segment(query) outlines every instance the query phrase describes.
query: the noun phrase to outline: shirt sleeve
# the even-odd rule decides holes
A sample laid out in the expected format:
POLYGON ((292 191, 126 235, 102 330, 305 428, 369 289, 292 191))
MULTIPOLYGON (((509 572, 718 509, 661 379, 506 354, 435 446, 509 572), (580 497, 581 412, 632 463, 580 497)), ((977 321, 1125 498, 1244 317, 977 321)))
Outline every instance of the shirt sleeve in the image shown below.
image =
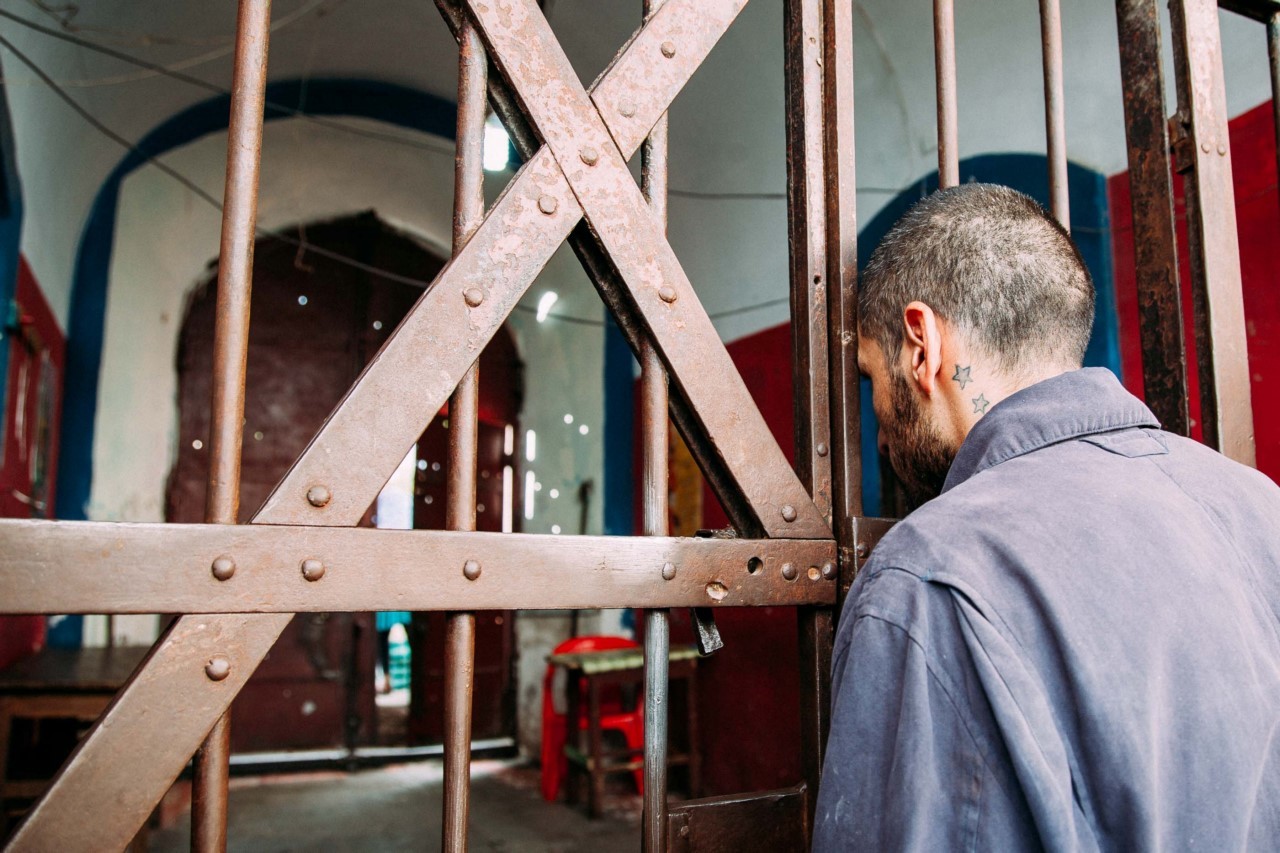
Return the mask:
POLYGON ((832 723, 817 806, 813 850, 822 851, 968 850, 975 837, 981 803, 983 767, 982 757, 966 724, 970 722, 949 679, 936 671, 923 645, 905 628, 872 611, 845 615, 856 621, 842 629, 834 660, 832 723))

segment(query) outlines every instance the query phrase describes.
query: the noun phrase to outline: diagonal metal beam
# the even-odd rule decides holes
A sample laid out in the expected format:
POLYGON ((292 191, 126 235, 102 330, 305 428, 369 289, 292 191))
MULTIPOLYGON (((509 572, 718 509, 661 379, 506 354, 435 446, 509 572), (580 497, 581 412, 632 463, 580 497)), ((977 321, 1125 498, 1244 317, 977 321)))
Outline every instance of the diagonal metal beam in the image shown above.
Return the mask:
MULTIPOLYGON (((626 167, 627 155, 617 146, 598 108, 577 80, 575 72, 533 0, 472 0, 468 8, 486 41, 495 64, 517 96, 533 129, 552 151, 586 213, 587 224, 620 275, 674 382, 688 401, 702 431, 711 437, 721 462, 748 501, 765 536, 831 537, 830 528, 778 447, 662 231, 626 167)), ((651 50, 651 61, 658 64, 676 59, 682 46, 678 33, 654 45, 638 37, 630 47, 651 50)))
POLYGON ((435 531, 381 531, 362 528, 245 524, 229 530, 213 525, 4 520, 0 522, 0 613, 276 613, 365 611, 392 608, 408 610, 570 609, 590 607, 715 607, 834 603, 836 593, 833 566, 836 545, 829 540, 571 536, 435 531), (95 569, 90 575, 81 568, 92 559, 95 569))
MULTIPOLYGON (((420 435, 542 267, 582 217, 582 211, 549 150, 540 152, 524 165, 471 240, 421 298, 255 517, 255 522, 342 526, 356 523, 414 440, 420 435), (440 353, 439 363, 424 363, 423 352, 440 353)), ((14 850, 124 847, 289 622, 289 614, 184 617, 175 622, 85 739, 9 843, 14 850), (230 673, 215 681, 206 676, 204 665, 214 657, 228 660, 230 673), (156 714, 164 714, 163 737, 157 737, 156 714)), ((654 91, 661 97, 616 107, 617 116, 634 107, 633 125, 650 128, 722 33, 709 24, 727 27, 742 2, 669 0, 670 15, 653 20, 624 51, 600 85, 617 78, 618 91, 654 91), (640 37, 668 39, 662 29, 689 21, 692 9, 700 12, 703 36, 656 82, 647 82, 647 59, 627 56, 647 44, 640 37)), ((645 133, 618 128, 618 135, 635 151, 645 133)))

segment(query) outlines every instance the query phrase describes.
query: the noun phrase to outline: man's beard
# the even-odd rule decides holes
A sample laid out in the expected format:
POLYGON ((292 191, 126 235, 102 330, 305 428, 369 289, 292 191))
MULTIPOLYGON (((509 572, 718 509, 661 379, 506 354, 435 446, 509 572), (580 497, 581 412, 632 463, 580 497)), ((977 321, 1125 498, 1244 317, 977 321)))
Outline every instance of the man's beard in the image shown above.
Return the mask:
POLYGON ((890 461, 895 472, 905 487, 911 508, 917 507, 939 495, 956 452, 947 446, 925 414, 912 392, 904 375, 890 367, 891 387, 892 423, 880 425, 882 429, 887 428, 887 441, 890 461))

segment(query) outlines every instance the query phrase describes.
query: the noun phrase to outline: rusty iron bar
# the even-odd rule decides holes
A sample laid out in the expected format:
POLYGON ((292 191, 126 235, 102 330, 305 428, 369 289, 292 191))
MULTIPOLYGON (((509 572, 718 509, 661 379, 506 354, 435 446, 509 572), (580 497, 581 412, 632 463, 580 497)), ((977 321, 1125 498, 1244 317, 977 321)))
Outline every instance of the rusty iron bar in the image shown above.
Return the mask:
MULTIPOLYGON (((484 35, 492 59, 515 92, 528 119, 555 157, 590 222, 590 228, 625 285, 628 297, 656 345, 673 383, 692 407, 699 431, 711 438, 701 446, 715 458, 699 458, 704 471, 720 466, 750 505, 754 524, 748 535, 827 537, 829 528, 774 441, 669 244, 657 226, 626 167, 623 151, 631 148, 626 123, 621 123, 622 138, 616 141, 604 119, 616 107, 599 99, 602 83, 592 100, 577 82, 571 66, 542 16, 528 13, 532 0, 513 3, 509 17, 495 7, 474 5, 469 8, 484 35)), ((703 4, 670 39, 655 44, 648 32, 677 4, 668 2, 632 41, 626 52, 675 60, 686 43, 696 48, 716 15, 735 16, 741 1, 719 8, 703 4)), ((623 112, 634 105, 628 93, 621 93, 623 112)), ((658 81, 668 78, 666 70, 650 75, 658 81)), ((713 486, 726 483, 710 476, 713 486)))
POLYGON ((954 4, 953 0, 933 0, 937 117, 939 188, 947 188, 959 184, 958 147, 958 116, 956 82, 956 66, 954 4))
MULTIPOLYGON (((670 612, 662 608, 645 611, 643 796, 642 813, 642 850, 648 853, 663 853, 667 848, 666 828, 668 783, 670 612)), ((645 536, 668 536, 669 530, 668 376, 654 345, 646 340, 640 348, 641 439, 643 456, 643 532, 645 536)), ((668 114, 664 112, 651 130, 642 147, 642 192, 656 223, 665 235, 667 220, 668 158, 668 114)), ((643 16, 646 24, 665 0, 643 0, 643 16)), ((671 572, 663 567, 663 577, 678 571, 673 564, 671 572)))
POLYGON ((1266 22, 1269 66, 1271 82, 1274 132, 1276 137, 1277 167, 1277 174, 1280 175, 1280 11, 1276 11, 1266 22))
MULTIPOLYGON (((444 694, 444 809, 442 825, 442 849, 450 853, 463 853, 467 850, 475 644, 475 615, 471 611, 446 614, 444 694)), ((472 26, 464 24, 459 34, 459 68, 453 227, 453 252, 456 257, 478 228, 484 216, 483 160, 484 128, 486 118, 487 60, 481 39, 472 26)), ((446 528, 455 531, 476 530, 479 376, 478 359, 464 375, 450 400, 446 528)), ((464 300, 473 301, 473 294, 464 294, 464 300)))
POLYGON ((1065 132, 1065 106, 1063 86, 1063 49, 1060 0, 1039 0, 1041 28, 1049 189, 1052 214, 1065 229, 1070 230, 1067 155, 1065 132))
MULTIPOLYGON (((808 577, 807 569, 835 558, 834 544, 830 540, 575 536, 429 531, 398 531, 295 525, 213 525, 35 521, 0 519, 0 613, 148 613, 233 614, 366 611, 379 609, 430 610, 580 609, 604 607, 711 607, 828 604, 836 600, 833 582, 808 577), (470 559, 484 570, 473 582, 461 570, 470 559), (800 578, 788 581, 781 573, 785 563, 801 567, 800 578), (753 557, 763 561, 761 572, 747 571, 753 557), (671 580, 660 575, 668 562, 676 570, 671 580)), ((219 627, 221 616, 198 616, 189 620, 207 633, 219 627)), ((206 732, 200 731, 191 744, 192 752, 206 732)))
POLYGON ((1143 370, 1144 399, 1165 429, 1183 436, 1189 435, 1187 368, 1175 222, 1170 147, 1163 74, 1158 0, 1117 0, 1118 41, 1125 115, 1143 370))
MULTIPOLYGON (((239 508, 239 491, 256 219, 270 31, 271 0, 241 0, 238 10, 231 110, 228 128, 228 149, 216 299, 209 446, 210 465, 206 493, 205 521, 214 524, 236 524, 239 508)), ((226 849, 230 745, 230 711, 220 716, 194 758, 192 799, 191 848, 198 853, 215 853, 226 849)))
POLYGON ((1201 397, 1201 421, 1205 442, 1241 464, 1256 466, 1250 380, 1225 89, 1217 4, 1209 0, 1172 0, 1170 7, 1179 113, 1187 131, 1185 188, 1201 397))

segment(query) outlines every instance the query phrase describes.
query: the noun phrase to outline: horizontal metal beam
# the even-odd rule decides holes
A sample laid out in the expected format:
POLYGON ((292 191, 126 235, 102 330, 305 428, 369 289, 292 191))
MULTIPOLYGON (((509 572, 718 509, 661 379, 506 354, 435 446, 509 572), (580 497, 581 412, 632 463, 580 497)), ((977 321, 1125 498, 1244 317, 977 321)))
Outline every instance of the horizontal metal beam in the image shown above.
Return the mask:
POLYGON ((163 524, 2 520, 0 524, 0 613, 236 613, 397 610, 564 609, 612 607, 729 607, 835 603, 836 583, 822 569, 836 560, 833 541, 577 536, 324 528, 307 526, 163 524))
POLYGON ((777 853, 803 853, 807 848, 807 786, 802 783, 790 788, 685 801, 671 805, 668 820, 668 841, 670 853, 735 853, 742 850, 768 850, 777 853))
POLYGON ((1219 0, 1218 4, 1220 8, 1247 17, 1264 24, 1269 23, 1274 16, 1280 12, 1280 3, 1275 0, 1219 0))

